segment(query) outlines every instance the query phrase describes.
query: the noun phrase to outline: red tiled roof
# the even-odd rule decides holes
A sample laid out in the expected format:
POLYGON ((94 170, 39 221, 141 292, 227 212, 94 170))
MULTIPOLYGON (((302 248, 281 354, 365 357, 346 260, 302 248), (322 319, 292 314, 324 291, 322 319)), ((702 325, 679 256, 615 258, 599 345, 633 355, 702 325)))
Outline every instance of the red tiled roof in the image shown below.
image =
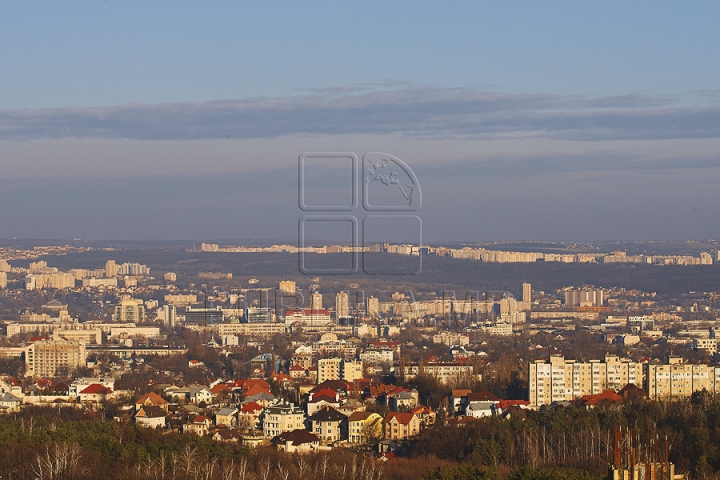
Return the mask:
POLYGON ((389 412, 384 419, 384 423, 390 423, 394 417, 401 424, 408 425, 411 421, 414 416, 414 413, 402 412, 389 412))
POLYGON ((323 402, 323 401, 329 403, 338 403, 338 401, 334 395, 333 396, 327 395, 314 395, 312 399, 307 403, 311 403, 313 404, 323 402))
POLYGON ((218 394, 224 392, 230 392, 231 389, 229 385, 224 383, 219 383, 210 389, 211 393, 216 394, 218 394))
POLYGON ((241 408, 241 412, 244 413, 254 413, 263 409, 263 407, 259 404, 258 403, 253 401, 254 402, 248 402, 242 405, 241 408))
POLYGON ((583 395, 580 399, 584 404, 588 406, 597 405, 603 403, 621 403, 624 401, 623 397, 619 395, 612 390, 606 390, 600 394, 592 395, 583 395))
POLYGON ((112 389, 110 389, 100 384, 95 383, 90 385, 80 392, 82 394, 107 394, 112 393, 112 389))
POLYGON ((523 400, 505 400, 501 399, 498 403, 501 409, 506 411, 509 407, 514 406, 529 406, 530 402, 523 400))

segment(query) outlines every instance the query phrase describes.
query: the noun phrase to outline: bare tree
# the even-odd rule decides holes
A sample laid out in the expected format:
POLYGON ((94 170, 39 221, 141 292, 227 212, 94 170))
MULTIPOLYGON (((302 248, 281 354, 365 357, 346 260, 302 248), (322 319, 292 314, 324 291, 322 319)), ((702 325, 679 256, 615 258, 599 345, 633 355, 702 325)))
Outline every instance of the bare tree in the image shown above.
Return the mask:
POLYGON ((75 443, 70 443, 62 442, 53 444, 45 449, 45 452, 39 454, 33 467, 33 473, 38 480, 58 480, 78 478, 84 471, 81 465, 82 457, 81 447, 75 443))

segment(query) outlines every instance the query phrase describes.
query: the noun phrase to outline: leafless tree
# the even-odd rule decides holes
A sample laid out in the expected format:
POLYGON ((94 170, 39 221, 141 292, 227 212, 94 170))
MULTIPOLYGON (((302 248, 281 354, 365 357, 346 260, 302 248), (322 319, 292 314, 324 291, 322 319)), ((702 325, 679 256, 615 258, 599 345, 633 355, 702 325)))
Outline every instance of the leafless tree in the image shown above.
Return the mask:
POLYGON ((78 478, 84 471, 82 464, 82 453, 81 448, 78 444, 62 442, 50 445, 46 448, 44 453, 39 453, 33 467, 34 476, 39 480, 58 480, 78 478))

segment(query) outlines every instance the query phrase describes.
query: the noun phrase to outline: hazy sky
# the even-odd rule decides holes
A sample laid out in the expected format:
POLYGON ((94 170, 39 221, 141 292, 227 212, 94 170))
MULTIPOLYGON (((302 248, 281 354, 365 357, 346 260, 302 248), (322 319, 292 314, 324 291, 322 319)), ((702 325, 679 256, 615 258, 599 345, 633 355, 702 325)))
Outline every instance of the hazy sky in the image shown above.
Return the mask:
MULTIPOLYGON (((300 2, 271 5, 230 2, 119 2, 7 3, 0 5, 0 238, 197 239, 260 238, 295 239, 298 231, 298 155, 306 151, 387 152, 407 162, 422 185, 422 234, 426 241, 672 239, 720 237, 720 6, 715 2, 651 2, 624 3, 534 2, 376 3, 300 2)), ((337 193, 332 171, 314 180, 329 197, 337 193)))

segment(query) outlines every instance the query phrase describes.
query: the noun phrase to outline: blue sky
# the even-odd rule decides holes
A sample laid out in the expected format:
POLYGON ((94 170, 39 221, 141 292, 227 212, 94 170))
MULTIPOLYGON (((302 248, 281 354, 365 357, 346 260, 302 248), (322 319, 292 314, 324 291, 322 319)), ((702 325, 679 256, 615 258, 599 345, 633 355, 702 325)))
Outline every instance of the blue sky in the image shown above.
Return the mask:
POLYGON ((0 5, 0 237, 192 238, 294 237, 299 213, 290 191, 302 151, 388 151, 414 167, 425 192, 423 224, 427 240, 564 239, 580 240, 719 237, 720 231, 714 180, 720 178, 720 6, 715 2, 648 2, 591 4, 575 2, 481 2, 291 3, 185 2, 17 3, 0 5), (230 177, 238 179, 231 200, 192 193, 193 181, 206 186, 230 177), (588 210, 607 223, 601 228, 587 218, 588 210), (98 207, 94 194, 113 205, 98 207), (274 186, 261 192, 250 182, 274 186), (204 226, 189 232, 187 222, 204 226), (108 186, 99 194, 96 184, 108 186))

